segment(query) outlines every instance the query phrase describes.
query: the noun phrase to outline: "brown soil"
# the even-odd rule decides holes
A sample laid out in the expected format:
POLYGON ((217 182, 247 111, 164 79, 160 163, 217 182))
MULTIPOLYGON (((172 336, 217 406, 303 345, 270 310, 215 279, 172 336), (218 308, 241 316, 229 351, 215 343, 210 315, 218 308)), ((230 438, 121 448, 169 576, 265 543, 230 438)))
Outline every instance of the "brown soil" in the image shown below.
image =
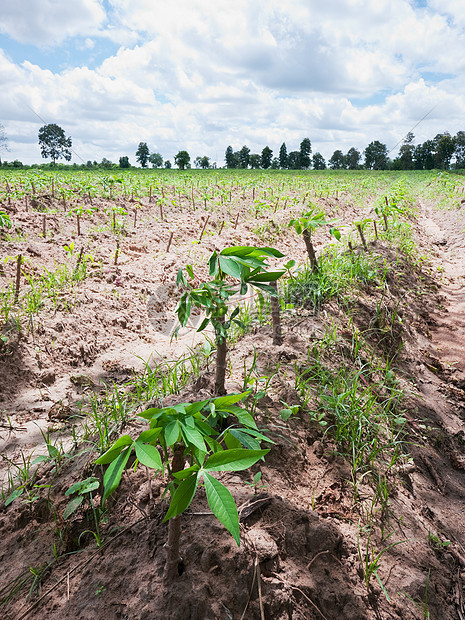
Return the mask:
MULTIPOLYGON (((18 501, 0 509, 1 597, 12 594, 2 607, 4 618, 91 619, 270 619, 274 620, 464 618, 465 540, 465 434, 465 287, 464 222, 459 211, 440 211, 423 204, 416 225, 419 242, 434 253, 429 262, 416 265, 380 241, 369 249, 388 265, 388 294, 368 286, 343 310, 332 300, 317 315, 303 310, 284 319, 284 344, 273 348, 268 326, 245 336, 232 351, 228 391, 241 390, 244 364, 249 368, 257 351, 258 374, 267 374, 279 361, 280 369, 257 413, 258 424, 269 429, 276 443, 264 462, 250 473, 220 474, 239 506, 255 501, 254 510, 242 512, 240 548, 211 514, 201 492, 182 519, 181 560, 177 582, 165 588, 162 578, 167 525, 161 523, 168 504, 162 497, 165 481, 157 477, 149 484, 145 468, 129 471, 109 504, 108 522, 101 526, 105 544, 96 549, 91 511, 79 510, 74 518, 64 522, 65 492, 72 483, 91 474, 95 453, 80 453, 53 474, 51 465, 42 466, 37 484, 54 484, 31 504, 18 501), (308 351, 335 327, 338 334, 337 345, 327 351, 324 362, 330 368, 353 363, 350 350, 353 325, 367 335, 377 355, 395 357, 395 371, 405 392, 404 402, 411 459, 389 473, 389 508, 368 519, 367 514, 374 483, 361 480, 355 502, 350 467, 308 412, 283 423, 278 415, 283 403, 300 404, 300 395, 294 390, 294 374, 308 363, 308 351), (366 586, 360 561, 367 547, 379 560, 378 574, 389 600, 374 575, 366 586), (402 317, 390 332, 377 323, 376 304, 382 302, 386 311, 402 317), (257 497, 246 484, 259 468, 263 475, 257 497), (35 585, 31 568, 42 575, 35 585)), ((187 255, 201 277, 201 262, 213 249, 235 244, 264 245, 245 221, 234 228, 235 217, 217 235, 226 211, 210 221, 200 245, 196 243, 207 216, 200 210, 170 214, 170 224, 154 220, 155 207, 146 201, 141 205, 138 225, 121 238, 119 264, 114 266, 115 235, 109 230, 91 233, 91 222, 82 221, 83 237, 74 237, 77 248, 84 244, 103 265, 81 284, 75 299, 61 299, 56 307, 43 310, 32 329, 15 333, 11 326, 3 326, 10 339, 0 358, 0 393, 2 454, 12 460, 23 454, 45 452, 38 427, 58 431, 68 438, 74 414, 84 414, 89 393, 112 381, 121 384, 143 366, 142 360, 177 357, 194 343, 192 329, 171 344, 169 335, 171 316, 163 311, 163 304, 172 311, 177 297, 173 282, 187 255), (172 230, 175 237, 169 252, 165 251, 172 230)), ((29 238, 2 246, 5 254, 29 256, 28 271, 68 260, 62 247, 73 237, 74 223, 63 216, 50 217, 48 224, 55 234, 46 241, 37 237, 42 225, 41 215, 17 205, 14 221, 29 238)), ((165 402, 182 402, 209 396, 212 378, 206 370, 197 382, 165 402)), ((278 246, 289 258, 304 259, 302 244, 291 231, 281 233, 278 246)), ((6 263, 1 279, 13 279, 15 265, 6 263)), ((274 218, 275 227, 290 217, 278 211, 274 218)), ((325 206, 327 213, 343 207, 329 200, 325 206)), ((343 213, 348 222, 353 221, 354 209, 347 207, 343 213)), ((316 235, 317 248, 327 240, 316 235)))

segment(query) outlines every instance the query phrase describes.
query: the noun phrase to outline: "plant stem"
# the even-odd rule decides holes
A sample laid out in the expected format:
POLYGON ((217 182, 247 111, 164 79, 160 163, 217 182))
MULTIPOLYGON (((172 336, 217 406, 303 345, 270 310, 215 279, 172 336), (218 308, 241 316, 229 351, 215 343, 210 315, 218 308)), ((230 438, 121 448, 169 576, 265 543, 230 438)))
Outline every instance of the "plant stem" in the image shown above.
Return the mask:
POLYGON ((18 301, 20 289, 21 264, 22 262, 22 255, 20 254, 17 259, 17 268, 16 277, 15 292, 14 303, 16 304, 18 301))
MULTIPOLYGON (((172 518, 168 521, 168 537, 165 546, 166 558, 166 562, 164 570, 163 578, 166 585, 171 584, 179 574, 178 569, 180 560, 179 547, 181 527, 180 515, 172 518)), ((171 470, 172 474, 182 470, 184 467, 184 446, 181 444, 176 444, 173 448, 173 456, 171 470)))
MULTIPOLYGON (((227 346, 226 339, 221 337, 221 342, 218 333, 217 335, 216 365, 215 380, 215 395, 222 396, 226 394, 225 383, 226 366, 227 346)), ((224 317, 218 318, 218 322, 223 323, 225 322, 224 317)))
MULTIPOLYGON (((271 308, 271 312, 273 329, 272 330, 273 344, 279 347, 282 343, 283 339, 280 316, 280 307, 279 300, 278 296, 270 296, 271 308)), ((270 284, 278 293, 277 283, 276 281, 274 282, 270 282, 270 284)))
POLYGON ((307 251, 309 258, 312 271, 318 272, 318 265, 314 249, 308 229, 304 228, 302 232, 307 251))
POLYGON ((356 225, 360 237, 365 251, 367 251, 368 250, 366 242, 361 225, 359 224, 356 225))

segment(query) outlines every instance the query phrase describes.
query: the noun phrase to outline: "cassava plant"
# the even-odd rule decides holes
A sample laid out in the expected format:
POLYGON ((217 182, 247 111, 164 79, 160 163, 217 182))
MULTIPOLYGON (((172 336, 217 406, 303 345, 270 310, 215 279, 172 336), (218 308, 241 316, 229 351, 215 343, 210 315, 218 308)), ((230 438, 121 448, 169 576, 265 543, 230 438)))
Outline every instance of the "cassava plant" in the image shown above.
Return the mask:
POLYGON ((95 463, 109 466, 104 476, 103 504, 111 493, 118 487, 123 472, 134 449, 136 458, 135 467, 140 463, 151 469, 166 471, 171 479, 167 487, 171 497, 171 501, 163 522, 168 521, 168 531, 164 577, 166 583, 170 583, 178 574, 179 558, 179 542, 181 530, 180 516, 190 505, 200 485, 204 486, 208 503, 213 513, 231 534, 238 545, 240 544, 238 511, 234 500, 228 489, 213 476, 214 472, 246 470, 270 451, 261 449, 261 441, 273 443, 259 431, 251 414, 237 404, 250 395, 249 391, 242 393, 190 403, 186 403, 160 408, 151 408, 138 415, 150 423, 150 429, 142 432, 135 441, 130 435, 122 435, 95 463), (186 458, 189 465, 185 468, 186 458))
MULTIPOLYGON (((240 311, 239 305, 230 302, 230 298, 239 293, 245 296, 249 286, 266 291, 272 296, 277 297, 277 288, 273 285, 286 271, 267 271, 266 257, 281 258, 285 256, 279 251, 269 247, 261 248, 246 246, 224 248, 219 254, 215 251, 209 259, 209 274, 213 279, 196 288, 187 281, 182 269, 178 271, 177 284, 185 288, 176 309, 180 326, 186 327, 193 306, 204 311, 206 316, 196 331, 201 332, 211 323, 214 330, 217 348, 216 357, 215 394, 222 395, 226 394, 225 381, 227 346, 227 332, 233 323, 243 328, 245 327, 237 317, 240 311)), ((187 264, 185 268, 190 279, 195 280, 192 266, 187 264)), ((280 328, 274 327, 274 331, 280 332, 280 328)), ((275 321, 278 320, 275 309, 275 321)))
MULTIPOLYGON (((324 212, 313 206, 311 209, 303 213, 301 217, 292 219, 289 223, 289 226, 294 226, 297 233, 302 235, 305 243, 312 271, 318 272, 318 264, 311 236, 313 231, 321 226, 333 223, 336 220, 326 221, 324 212)), ((337 228, 331 227, 330 230, 330 234, 339 240, 341 235, 337 228)))

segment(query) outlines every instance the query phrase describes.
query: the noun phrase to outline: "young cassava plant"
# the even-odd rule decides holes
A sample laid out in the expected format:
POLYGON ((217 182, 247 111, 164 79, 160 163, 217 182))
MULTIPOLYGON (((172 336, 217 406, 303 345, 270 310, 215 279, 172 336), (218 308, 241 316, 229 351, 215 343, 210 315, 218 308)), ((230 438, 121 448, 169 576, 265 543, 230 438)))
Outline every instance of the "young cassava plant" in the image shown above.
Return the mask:
MULTIPOLYGON (((238 246, 223 249, 219 254, 215 251, 209 259, 209 274, 213 279, 196 288, 189 283, 181 269, 178 273, 177 284, 185 289, 178 303, 176 310, 181 328, 186 326, 193 306, 205 311, 205 317, 197 330, 202 332, 210 323, 214 329, 217 348, 216 355, 215 394, 222 395, 226 394, 225 381, 227 346, 227 333, 232 324, 236 324, 243 328, 243 324, 237 317, 240 311, 239 304, 231 304, 230 298, 238 293, 245 296, 249 286, 266 291, 273 297, 277 297, 277 287, 272 285, 284 274, 285 270, 267 271, 267 257, 280 258, 284 256, 280 251, 269 247, 261 248, 246 246, 238 246)), ((194 280, 192 265, 187 265, 185 269, 190 279, 194 280)), ((278 307, 274 314, 274 320, 277 320, 278 307)))
POLYGON ((172 498, 163 522, 168 521, 168 534, 166 546, 165 582, 169 583, 178 575, 179 557, 179 544, 181 529, 180 515, 189 507, 200 485, 204 486, 208 503, 213 513, 240 545, 238 511, 230 492, 221 482, 214 477, 215 472, 246 470, 268 453, 269 449, 261 449, 261 442, 274 443, 259 431, 251 414, 237 404, 249 395, 248 391, 243 393, 159 408, 150 408, 138 415, 150 423, 150 430, 143 431, 135 440, 129 435, 122 435, 95 463, 109 466, 104 476, 103 503, 118 486, 131 454, 135 451, 135 467, 140 463, 151 469, 167 471, 170 481, 167 488, 172 498), (190 466, 185 468, 186 458, 190 466))
MULTIPOLYGON (((312 271, 318 272, 318 264, 311 236, 312 232, 321 226, 333 223, 336 220, 326 221, 324 212, 314 207, 303 213, 301 217, 290 220, 289 226, 293 226, 298 234, 303 236, 312 271)), ((338 228, 330 227, 330 234, 339 240, 341 236, 338 228)))

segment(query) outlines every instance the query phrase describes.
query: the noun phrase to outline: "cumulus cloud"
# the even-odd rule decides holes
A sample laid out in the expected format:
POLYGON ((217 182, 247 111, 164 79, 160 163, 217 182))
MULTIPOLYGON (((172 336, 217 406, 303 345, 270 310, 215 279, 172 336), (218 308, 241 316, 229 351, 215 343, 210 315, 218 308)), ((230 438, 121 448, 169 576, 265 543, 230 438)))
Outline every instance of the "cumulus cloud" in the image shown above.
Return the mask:
POLYGON ((98 30, 105 20, 105 13, 101 0, 39 0, 23 0, 19 2, 2 2, 2 16, 0 24, 0 32, 21 43, 32 44, 39 46, 56 46, 68 37, 80 35, 85 36, 98 30))
MULTIPOLYGON (((120 49, 93 69, 81 64, 56 73, 31 58, 19 65, 0 50, 0 81, 8 87, 9 96, 0 102, 0 117, 8 132, 14 131, 18 159, 32 160, 25 152, 26 136, 33 125, 32 107, 46 121, 62 124, 84 159, 117 158, 134 150, 141 140, 170 158, 182 147, 192 151, 191 155, 207 154, 221 163, 228 143, 237 149, 246 142, 255 153, 268 144, 276 151, 284 140, 290 149, 297 148, 302 138, 309 135, 316 149, 328 157, 337 148, 363 147, 374 138, 392 145, 431 109, 435 108, 418 130, 434 134, 447 129, 453 133, 461 129, 465 92, 461 77, 465 60, 465 11, 460 0, 431 0, 421 9, 408 0, 337 0, 321 4, 320 0, 255 0, 217 0, 213 11, 209 0, 179 0, 175 3, 155 3, 151 0, 107 0, 104 6, 101 0, 24 0, 20 10, 8 5, 2 16, 2 30, 18 41, 39 45, 57 45, 76 36, 81 49, 94 53, 102 36, 118 43, 120 49)), ((37 152, 35 128, 30 151, 37 152)))

